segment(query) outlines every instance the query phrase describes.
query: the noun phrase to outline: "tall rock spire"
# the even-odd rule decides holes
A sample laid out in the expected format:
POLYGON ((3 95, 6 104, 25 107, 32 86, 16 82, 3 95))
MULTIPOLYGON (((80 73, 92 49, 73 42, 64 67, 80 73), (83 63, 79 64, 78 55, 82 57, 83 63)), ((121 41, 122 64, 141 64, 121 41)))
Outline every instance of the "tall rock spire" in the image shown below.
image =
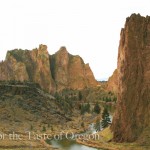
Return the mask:
POLYGON ((137 140, 143 138, 142 142, 150 143, 150 17, 143 17, 139 15, 134 14, 127 18, 124 29, 121 30, 119 50, 118 59, 118 68, 117 66, 118 74, 118 99, 117 110, 114 117, 112 127, 114 134, 114 140, 118 142, 132 142, 137 140), (144 135, 145 131, 147 133, 144 135), (148 136, 149 138, 145 137, 148 136))

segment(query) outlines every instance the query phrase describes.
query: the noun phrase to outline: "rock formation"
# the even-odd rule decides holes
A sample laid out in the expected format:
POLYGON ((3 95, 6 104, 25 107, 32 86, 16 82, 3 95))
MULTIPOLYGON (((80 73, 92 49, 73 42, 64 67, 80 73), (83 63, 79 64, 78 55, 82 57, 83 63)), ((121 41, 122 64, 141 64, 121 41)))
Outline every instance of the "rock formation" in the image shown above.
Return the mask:
POLYGON ((150 144, 150 17, 147 16, 146 18, 139 15, 134 14, 126 19, 125 27, 121 30, 119 50, 118 59, 118 68, 117 66, 118 74, 118 103, 117 110, 114 117, 112 127, 114 134, 114 140, 118 142, 132 142, 140 139, 144 140, 140 140, 145 144, 150 144))
POLYGON ((98 83, 95 79, 93 74, 88 64, 84 64, 84 62, 80 56, 74 56, 68 53, 65 47, 61 47, 60 50, 53 55, 49 55, 48 53, 47 46, 45 45, 40 45, 38 49, 33 49, 32 51, 26 50, 18 50, 18 49, 10 51, 7 52, 6 60, 5 61, 0 63, 0 80, 14 80, 23 81, 25 80, 34 82, 39 83, 42 88, 50 92, 55 92, 56 90, 59 91, 66 88, 75 89, 82 89, 88 87, 96 86, 98 83))
POLYGON ((116 71, 114 71, 112 76, 110 77, 109 78, 107 84, 107 90, 112 92, 116 94, 117 94, 118 90, 118 76, 117 69, 114 70, 116 71))
POLYGON ((93 74, 88 64, 85 64, 81 57, 77 55, 78 56, 76 56, 69 54, 65 47, 61 47, 60 50, 53 55, 50 56, 51 64, 52 65, 51 70, 53 78, 54 79, 56 84, 56 88, 60 90, 65 88, 76 89, 83 89, 83 88, 96 86, 98 83, 95 79, 93 74))

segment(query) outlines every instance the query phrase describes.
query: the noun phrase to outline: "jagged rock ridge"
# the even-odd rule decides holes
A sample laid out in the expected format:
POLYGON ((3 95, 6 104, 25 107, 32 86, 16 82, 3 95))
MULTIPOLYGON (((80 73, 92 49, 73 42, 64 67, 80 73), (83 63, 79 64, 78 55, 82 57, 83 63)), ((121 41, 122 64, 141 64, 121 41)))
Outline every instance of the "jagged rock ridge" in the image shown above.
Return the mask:
POLYGON ((76 56, 69 54, 65 47, 61 47, 60 50, 53 55, 49 55, 48 53, 47 46, 45 45, 40 45, 38 49, 33 49, 32 51, 26 50, 18 50, 18 49, 10 51, 7 52, 6 60, 5 61, 0 63, 0 80, 13 80, 26 81, 24 80, 35 82, 40 84, 42 88, 50 92, 60 91, 61 90, 66 88, 75 89, 82 89, 88 87, 96 86, 98 83, 95 79, 93 74, 88 64, 84 64, 84 62, 80 56, 76 56))
POLYGON ((112 129, 114 133, 114 140, 118 142, 125 142, 123 141, 132 142, 138 140, 143 142, 145 145, 150 143, 150 85, 150 17, 143 17, 139 15, 134 14, 126 19, 125 27, 121 30, 119 50, 118 59, 118 68, 117 66, 118 74, 118 103, 117 110, 114 117, 113 122, 112 129), (141 141, 138 139, 142 139, 141 141))

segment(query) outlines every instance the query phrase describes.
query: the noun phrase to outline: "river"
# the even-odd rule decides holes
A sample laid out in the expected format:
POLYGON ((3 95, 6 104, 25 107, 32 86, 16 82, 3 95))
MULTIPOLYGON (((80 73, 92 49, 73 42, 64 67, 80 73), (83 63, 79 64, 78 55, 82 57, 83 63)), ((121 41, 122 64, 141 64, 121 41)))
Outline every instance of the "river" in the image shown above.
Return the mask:
POLYGON ((100 149, 89 147, 76 143, 76 141, 71 140, 67 140, 65 139, 63 140, 57 140, 59 141, 53 140, 52 139, 51 144, 53 147, 60 148, 62 150, 103 150, 101 149, 100 149))
MULTIPOLYGON (((102 149, 94 148, 82 145, 77 143, 76 140, 72 140, 64 138, 60 140, 54 140, 54 139, 50 141, 48 141, 49 144, 56 148, 59 148, 61 150, 104 150, 102 149)), ((94 128, 94 124, 93 123, 89 125, 89 130, 82 134, 96 133, 96 132, 94 128)), ((110 116, 111 122, 112 120, 112 113, 113 113, 111 109, 109 107, 109 112, 112 112, 110 116)))
MULTIPOLYGON (((59 148, 61 150, 104 150, 102 149, 94 148, 82 145, 77 143, 76 140, 71 140, 72 135, 71 134, 67 140, 67 138, 63 138, 60 140, 61 139, 57 140, 55 139, 54 141, 54 139, 50 141, 47 142, 55 148, 59 148)), ((94 125, 93 123, 89 125, 89 130, 84 133, 78 135, 86 135, 86 134, 88 135, 92 133, 94 133, 92 134, 96 133, 95 128, 94 130, 94 125)), ((112 121, 112 116, 110 116, 110 117, 112 121)))

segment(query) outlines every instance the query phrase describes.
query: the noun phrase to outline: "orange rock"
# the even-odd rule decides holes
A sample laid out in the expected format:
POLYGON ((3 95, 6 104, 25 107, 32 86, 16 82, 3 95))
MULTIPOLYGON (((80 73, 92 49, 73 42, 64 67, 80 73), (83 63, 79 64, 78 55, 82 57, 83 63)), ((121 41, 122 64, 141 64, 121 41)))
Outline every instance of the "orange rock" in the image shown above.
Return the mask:
POLYGON ((117 94, 118 88, 118 76, 117 69, 114 70, 116 71, 114 71, 112 76, 110 77, 109 78, 107 84, 107 89, 108 91, 112 91, 113 93, 117 94))
POLYGON ((5 61, 0 63, 0 80, 17 80, 21 81, 28 80, 34 82, 39 83, 41 87, 49 92, 55 92, 56 90, 59 91, 66 88, 75 89, 83 89, 83 88, 96 86, 98 83, 95 79, 93 74, 88 64, 84 64, 84 62, 80 56, 75 56, 68 53, 65 47, 61 47, 60 50, 53 55, 49 55, 48 53, 47 46, 41 44, 38 49, 33 49, 32 51, 26 50, 18 50, 18 49, 10 51, 7 52, 6 60, 5 61))
POLYGON ((150 128, 150 70, 150 17, 143 17, 139 15, 134 14, 126 19, 125 27, 121 30, 119 50, 118 59, 118 68, 117 66, 118 74, 118 99, 117 110, 114 117, 112 127, 114 134, 114 140, 118 142, 132 142, 138 140, 141 136, 145 137, 145 141, 149 141, 146 143, 150 143, 150 128), (149 131, 149 134, 143 135, 144 131, 145 130, 149 131))

